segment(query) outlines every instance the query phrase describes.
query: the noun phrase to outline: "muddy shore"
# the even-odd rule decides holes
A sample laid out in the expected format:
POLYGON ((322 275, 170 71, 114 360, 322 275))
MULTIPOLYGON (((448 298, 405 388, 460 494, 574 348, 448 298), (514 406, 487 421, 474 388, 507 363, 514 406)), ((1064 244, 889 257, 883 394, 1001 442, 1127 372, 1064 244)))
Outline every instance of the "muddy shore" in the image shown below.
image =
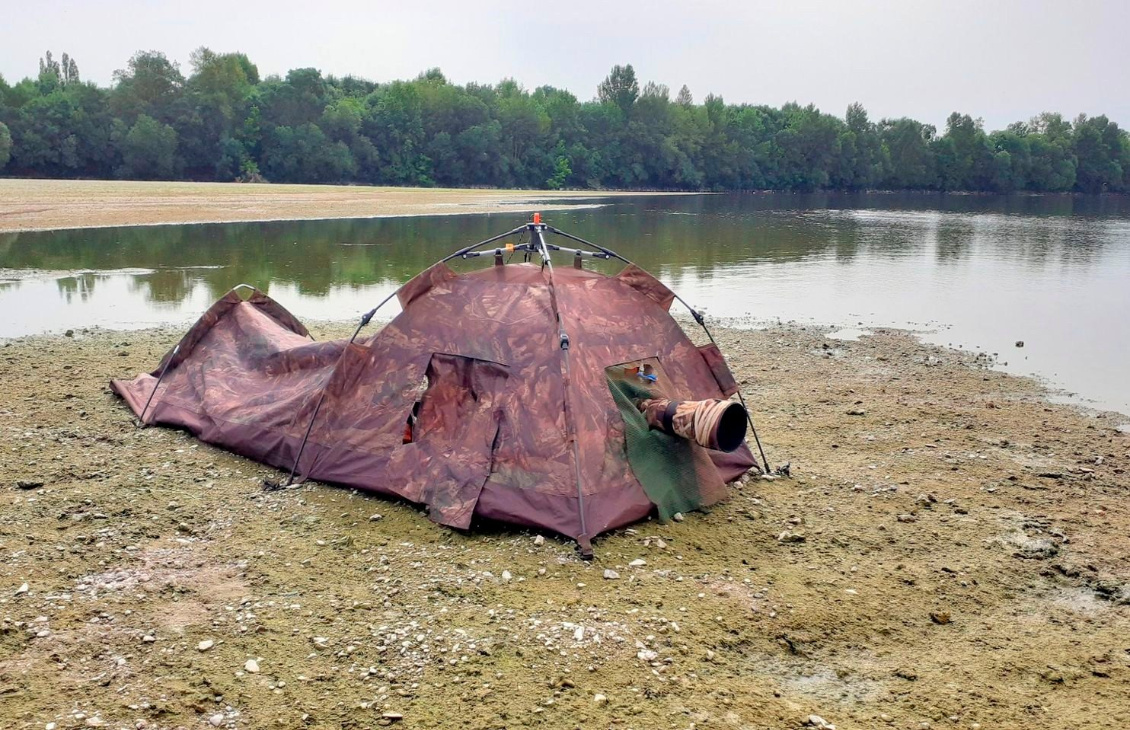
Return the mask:
MULTIPOLYGON (((793 479, 746 479, 714 510, 671 524, 643 523, 598 539, 595 563, 581 562, 569 541, 488 524, 464 535, 432 524, 418 509, 319 484, 266 494, 260 484, 278 473, 164 428, 138 430, 106 381, 152 368, 182 330, 90 331, 0 343, 0 717, 4 728, 365 728, 383 725, 425 728, 801 728, 815 715, 838 728, 1121 728, 1130 711, 1130 436, 1117 428, 1130 419, 1050 404, 1039 383, 997 372, 971 354, 925 346, 904 332, 880 331, 852 342, 831 341, 819 327, 780 327, 760 331, 721 330, 718 340, 751 400, 771 462, 792 462, 793 479)), ((318 339, 345 334, 349 323, 312 327, 318 339)))
POLYGON ((76 180, 0 179, 0 233, 9 232, 118 226, 378 217, 532 211, 569 207, 599 198, 630 195, 634 193, 371 187, 365 186, 303 185, 76 180))

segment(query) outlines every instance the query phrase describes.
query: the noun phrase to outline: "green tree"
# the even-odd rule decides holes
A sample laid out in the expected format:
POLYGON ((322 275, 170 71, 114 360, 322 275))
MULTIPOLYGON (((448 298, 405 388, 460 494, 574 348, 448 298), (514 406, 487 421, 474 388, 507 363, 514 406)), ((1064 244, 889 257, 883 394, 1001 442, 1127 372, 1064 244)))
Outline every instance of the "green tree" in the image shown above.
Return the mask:
POLYGON ((167 121, 173 103, 183 91, 185 80, 176 63, 170 61, 163 53, 156 51, 139 51, 130 58, 126 68, 114 71, 115 88, 113 98, 116 113, 127 121, 131 121, 141 114, 167 121))
POLYGON ((355 171, 355 164, 349 149, 344 143, 331 141, 316 125, 309 123, 293 128, 284 126, 275 128, 264 144, 262 168, 268 180, 279 182, 309 182, 324 183, 341 182, 350 178, 355 171))
POLYGON ((597 94, 600 102, 615 104, 625 115, 629 114, 637 99, 640 91, 634 68, 629 64, 624 66, 614 65, 610 73, 598 87, 597 94))
POLYGON ((931 146, 935 139, 936 129, 931 125, 927 125, 908 118, 883 120, 880 125, 880 135, 887 171, 883 185, 891 189, 924 189, 933 187, 936 182, 936 162, 931 146))
POLYGON ((864 107, 858 103, 854 103, 849 106, 845 115, 845 124, 840 133, 839 143, 840 147, 839 165, 832 179, 835 186, 850 189, 864 189, 872 186, 879 182, 883 171, 882 156, 882 146, 877 125, 871 122, 864 107))
POLYGON ((174 176, 174 167, 177 144, 177 132, 170 126, 164 124, 142 113, 124 138, 122 145, 123 173, 125 177, 144 179, 168 179, 174 176))
POLYGON ((1124 163, 1130 163, 1130 156, 1126 152, 1127 146, 1126 133, 1105 116, 1091 117, 1081 114, 1074 124, 1074 140, 1073 149, 1077 162, 1077 185, 1082 192, 1093 193, 1124 190, 1124 163))
POLYGON ((0 122, 0 170, 2 170, 8 162, 10 158, 10 153, 12 145, 12 138, 8 127, 2 122, 0 122))
POLYGON ((954 112, 948 117, 945 135, 934 143, 940 184, 943 190, 986 190, 991 188, 995 167, 994 158, 980 120, 954 112))

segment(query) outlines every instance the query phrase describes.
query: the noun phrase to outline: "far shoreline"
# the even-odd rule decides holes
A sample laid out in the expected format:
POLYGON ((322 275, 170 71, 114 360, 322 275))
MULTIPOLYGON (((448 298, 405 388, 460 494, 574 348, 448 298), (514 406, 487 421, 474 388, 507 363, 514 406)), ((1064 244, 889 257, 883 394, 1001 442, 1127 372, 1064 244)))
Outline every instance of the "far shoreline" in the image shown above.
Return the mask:
POLYGON ((33 179, 0 178, 0 233, 22 233, 135 226, 184 225, 385 218, 443 215, 506 213, 596 206, 594 201, 625 197, 692 195, 701 193, 681 192, 569 191, 376 187, 348 185, 288 185, 241 183, 33 179))
POLYGON ((1030 192, 995 193, 983 191, 894 190, 887 189, 798 191, 794 190, 697 191, 645 190, 550 190, 478 188, 429 188, 355 185, 164 181, 132 181, 93 179, 0 178, 0 234, 129 227, 302 221, 359 220, 428 216, 467 215, 542 211, 599 207, 616 198, 720 195, 908 195, 938 198, 984 198, 989 197, 1098 199, 1127 197, 1124 193, 1030 192))

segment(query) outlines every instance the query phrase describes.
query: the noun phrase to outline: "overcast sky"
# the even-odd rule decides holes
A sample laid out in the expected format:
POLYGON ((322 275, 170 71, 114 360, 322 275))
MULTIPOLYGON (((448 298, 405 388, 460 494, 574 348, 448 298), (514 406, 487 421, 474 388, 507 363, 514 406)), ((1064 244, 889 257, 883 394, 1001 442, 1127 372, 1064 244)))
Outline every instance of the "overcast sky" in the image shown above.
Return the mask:
POLYGON ((910 116, 941 127, 951 110, 982 117, 990 130, 1050 109, 1068 115, 1105 113, 1124 127, 1130 126, 1130 0, 1002 0, 918 2, 914 0, 851 0, 758 2, 569 0, 563 2, 380 0, 196 0, 178 3, 136 0, 5 0, 0 25, 0 72, 10 83, 37 72, 38 58, 48 49, 75 57, 83 78, 107 85, 136 49, 161 50, 188 70, 188 54, 197 46, 247 53, 264 76, 310 65, 335 76, 350 74, 378 81, 413 77, 426 68, 439 66, 451 81, 492 83, 511 76, 530 89, 546 84, 566 88, 587 100, 613 64, 633 63, 640 79, 666 83, 674 93, 686 83, 698 102, 710 91, 730 101, 779 105, 793 100, 842 115, 849 102, 861 101, 873 117, 910 116))

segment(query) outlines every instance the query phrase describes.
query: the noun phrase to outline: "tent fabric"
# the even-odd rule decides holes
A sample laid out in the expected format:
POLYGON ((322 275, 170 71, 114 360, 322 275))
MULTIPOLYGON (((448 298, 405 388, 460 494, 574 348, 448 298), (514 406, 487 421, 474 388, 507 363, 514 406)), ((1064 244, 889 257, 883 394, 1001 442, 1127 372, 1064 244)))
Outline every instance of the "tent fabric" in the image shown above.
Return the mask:
MULTIPOLYGON (((563 378, 562 355, 547 270, 535 264, 504 265, 460 275, 442 263, 422 272, 399 291, 404 310, 375 335, 354 341, 315 342, 291 314, 258 290, 245 302, 233 290, 214 304, 153 373, 110 384, 140 416, 166 362, 169 367, 145 414, 146 423, 183 427, 208 442, 281 469, 291 469, 316 408, 317 413, 297 470, 298 475, 425 504, 433 521, 466 529, 475 516, 544 529, 582 540, 646 517, 656 509, 629 462, 625 420, 606 379, 606 367, 652 357, 662 368, 662 392, 688 401, 726 397, 732 377, 716 349, 697 349, 667 311, 673 296, 662 283, 632 265, 614 277, 581 269, 555 268, 552 281, 561 321, 570 338, 569 379, 563 378), (415 407, 418 411, 411 442, 404 443, 405 426, 415 407), (573 429, 565 415, 566 389, 573 429)), ((724 485, 756 465, 747 446, 725 455, 690 444, 688 453, 699 474, 699 494, 681 507, 704 506, 724 496, 724 485)))

